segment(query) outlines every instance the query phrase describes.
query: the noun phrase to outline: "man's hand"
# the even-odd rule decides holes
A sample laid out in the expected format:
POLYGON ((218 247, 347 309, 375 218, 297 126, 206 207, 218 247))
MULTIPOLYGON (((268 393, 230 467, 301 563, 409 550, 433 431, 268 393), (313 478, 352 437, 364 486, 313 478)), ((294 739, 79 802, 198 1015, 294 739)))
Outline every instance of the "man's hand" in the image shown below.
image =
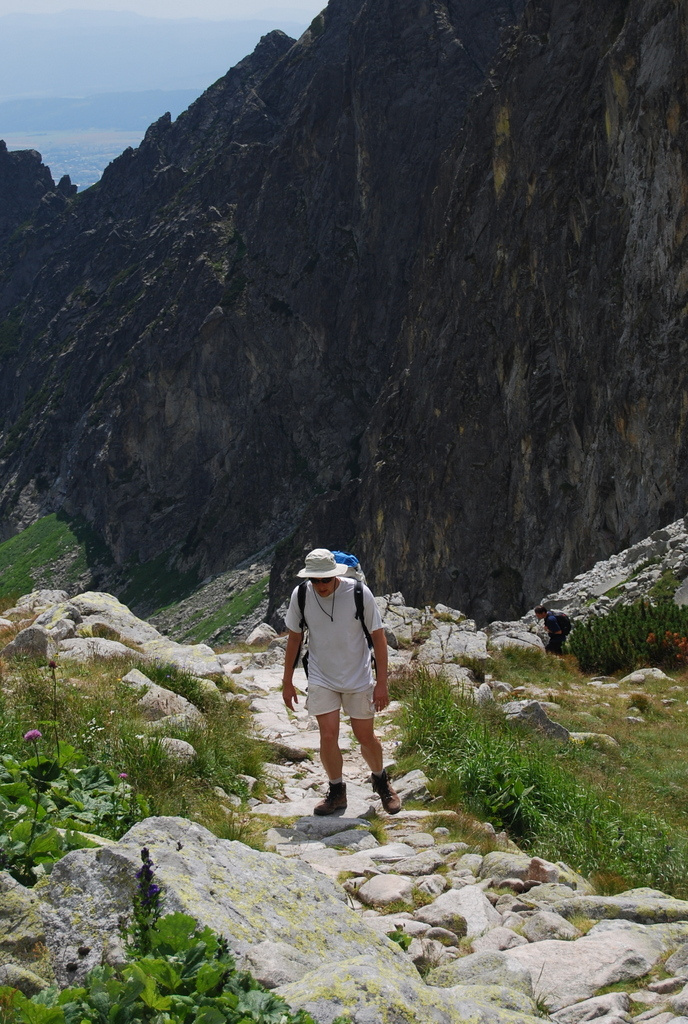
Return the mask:
POLYGON ((373 695, 373 702, 375 709, 379 712, 384 710, 389 705, 389 693, 387 683, 378 681, 374 686, 373 695))
POLYGON ((295 711, 294 704, 298 704, 298 695, 292 681, 284 681, 282 685, 282 696, 285 704, 290 711, 295 711))

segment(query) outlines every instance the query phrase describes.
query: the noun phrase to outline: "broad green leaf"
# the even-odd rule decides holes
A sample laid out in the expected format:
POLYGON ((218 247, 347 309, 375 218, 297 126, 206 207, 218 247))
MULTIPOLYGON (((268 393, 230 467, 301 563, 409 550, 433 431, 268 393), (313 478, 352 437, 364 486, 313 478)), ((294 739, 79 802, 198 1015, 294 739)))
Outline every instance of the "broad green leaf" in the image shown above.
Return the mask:
POLYGON ((226 972, 226 968, 221 963, 205 963, 199 969, 196 978, 196 988, 199 993, 204 994, 217 986, 226 972))

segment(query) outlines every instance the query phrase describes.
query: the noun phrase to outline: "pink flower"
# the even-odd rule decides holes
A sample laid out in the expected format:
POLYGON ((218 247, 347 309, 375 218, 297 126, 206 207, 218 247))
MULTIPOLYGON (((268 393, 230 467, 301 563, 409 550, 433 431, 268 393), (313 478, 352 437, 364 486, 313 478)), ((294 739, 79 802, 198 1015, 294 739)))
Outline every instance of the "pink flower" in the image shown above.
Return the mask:
POLYGON ((119 774, 119 778, 124 779, 128 778, 128 773, 124 772, 120 772, 119 774))
POLYGON ((35 742, 42 738, 42 733, 36 729, 31 729, 24 735, 23 739, 28 742, 35 742))

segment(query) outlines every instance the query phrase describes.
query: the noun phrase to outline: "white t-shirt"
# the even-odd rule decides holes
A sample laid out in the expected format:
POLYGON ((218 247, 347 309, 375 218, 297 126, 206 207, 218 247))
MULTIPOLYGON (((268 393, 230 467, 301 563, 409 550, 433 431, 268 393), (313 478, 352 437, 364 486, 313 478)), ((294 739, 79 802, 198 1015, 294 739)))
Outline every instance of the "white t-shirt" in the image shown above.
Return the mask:
MULTIPOLYGON (((351 692, 364 690, 373 684, 370 652, 361 623, 356 617, 354 593, 356 580, 339 577, 339 584, 332 596, 323 598, 315 593, 311 583, 307 583, 304 616, 308 630, 309 659, 308 664, 309 682, 341 692, 351 692)), ((370 633, 382 627, 381 616, 373 595, 367 586, 363 585, 364 614, 366 625, 370 633)), ((298 585, 292 593, 286 619, 286 627, 293 632, 300 632, 301 617, 298 602, 298 585)))

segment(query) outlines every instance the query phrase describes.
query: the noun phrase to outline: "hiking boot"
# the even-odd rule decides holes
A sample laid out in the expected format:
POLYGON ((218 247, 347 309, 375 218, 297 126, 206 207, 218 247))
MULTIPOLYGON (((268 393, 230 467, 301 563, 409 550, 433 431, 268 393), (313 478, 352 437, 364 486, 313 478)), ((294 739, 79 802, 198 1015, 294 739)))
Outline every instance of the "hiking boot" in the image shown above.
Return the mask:
POLYGON ((338 810, 346 809, 347 805, 346 784, 342 782, 338 783, 329 783, 329 787, 327 795, 324 800, 314 807, 313 814, 322 816, 332 814, 338 810))
POLYGON ((389 782, 386 770, 385 769, 379 777, 372 774, 371 777, 373 788, 380 798, 385 811, 390 814, 395 814, 399 812, 401 808, 401 799, 392 787, 389 782))

